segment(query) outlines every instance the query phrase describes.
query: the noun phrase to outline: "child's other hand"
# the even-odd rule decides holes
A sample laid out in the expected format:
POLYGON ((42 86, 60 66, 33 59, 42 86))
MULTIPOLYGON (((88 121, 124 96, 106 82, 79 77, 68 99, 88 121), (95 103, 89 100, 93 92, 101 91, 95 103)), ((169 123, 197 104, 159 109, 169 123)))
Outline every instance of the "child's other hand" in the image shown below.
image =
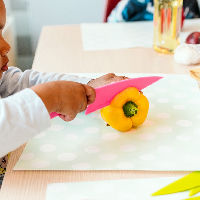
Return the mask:
POLYGON ((108 73, 110 74, 107 74, 98 78, 94 79, 92 79, 92 80, 88 82, 88 85, 94 88, 100 87, 111 83, 113 82, 117 82, 123 80, 128 79, 127 77, 123 76, 117 76, 113 73, 108 73))
POLYGON ((74 119, 78 113, 84 111, 87 107, 87 105, 93 103, 95 99, 95 90, 91 87, 90 86, 77 83, 68 81, 54 81, 56 82, 51 82, 38 85, 37 85, 32 88, 35 93, 41 98, 45 105, 49 113, 54 112, 60 113, 61 114, 61 118, 66 121, 70 121, 74 119))

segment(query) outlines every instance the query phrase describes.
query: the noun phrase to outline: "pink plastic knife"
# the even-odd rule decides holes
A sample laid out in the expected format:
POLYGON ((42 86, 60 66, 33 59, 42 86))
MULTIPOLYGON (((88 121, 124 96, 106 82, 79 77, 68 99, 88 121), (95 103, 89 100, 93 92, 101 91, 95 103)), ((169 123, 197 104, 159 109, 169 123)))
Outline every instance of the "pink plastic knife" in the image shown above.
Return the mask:
MULTIPOLYGON (((118 82, 112 83, 108 85, 101 87, 95 89, 96 93, 96 98, 94 103, 90 104, 87 108, 85 113, 86 115, 109 105, 114 97, 119 93, 125 89, 129 87, 134 87, 138 89, 140 91, 145 88, 163 78, 164 77, 156 76, 152 76, 148 77, 142 77, 138 78, 128 79, 118 82)), ((55 113, 51 113, 51 118, 53 118, 57 116, 59 116, 59 114, 55 113)))

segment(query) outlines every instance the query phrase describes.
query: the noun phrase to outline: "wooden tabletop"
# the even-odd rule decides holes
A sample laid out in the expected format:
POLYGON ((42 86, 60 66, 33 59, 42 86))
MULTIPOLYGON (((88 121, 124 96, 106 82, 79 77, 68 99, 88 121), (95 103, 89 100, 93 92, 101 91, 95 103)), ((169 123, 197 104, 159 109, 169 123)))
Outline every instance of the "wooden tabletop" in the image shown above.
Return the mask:
MULTIPOLYGON (((109 72, 132 73, 187 73, 189 68, 175 64, 172 55, 164 55, 154 52, 153 49, 138 48, 117 50, 95 51, 85 52, 82 48, 80 25, 75 25, 73 26, 65 26, 45 27, 42 32, 36 54, 33 66, 33 69, 40 71, 69 73, 76 73, 109 72)), ((44 200, 47 184, 57 182, 89 181, 127 178, 146 177, 155 177, 174 176, 186 173, 182 172, 159 172, 137 171, 14 171, 12 170, 22 152, 24 147, 22 147, 11 154, 5 178, 3 184, 0 197, 1 200, 44 200)))
POLYGON ((175 63, 172 55, 166 55, 157 53, 151 48, 135 48, 115 50, 95 51, 85 51, 83 50, 80 26, 78 25, 74 25, 70 26, 56 26, 44 27, 41 34, 33 65, 33 69, 40 71, 47 72, 75 73, 113 72, 130 73, 141 73, 139 72, 148 73, 185 73, 186 68, 175 63))

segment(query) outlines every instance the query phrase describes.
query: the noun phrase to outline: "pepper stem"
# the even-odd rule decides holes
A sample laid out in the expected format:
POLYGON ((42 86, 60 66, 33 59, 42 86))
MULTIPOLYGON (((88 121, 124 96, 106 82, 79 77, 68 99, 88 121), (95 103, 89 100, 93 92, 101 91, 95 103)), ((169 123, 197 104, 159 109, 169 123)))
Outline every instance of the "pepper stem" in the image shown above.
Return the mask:
POLYGON ((123 110, 126 117, 132 117, 137 114, 138 110, 138 106, 133 102, 131 101, 129 101, 123 105, 123 110))

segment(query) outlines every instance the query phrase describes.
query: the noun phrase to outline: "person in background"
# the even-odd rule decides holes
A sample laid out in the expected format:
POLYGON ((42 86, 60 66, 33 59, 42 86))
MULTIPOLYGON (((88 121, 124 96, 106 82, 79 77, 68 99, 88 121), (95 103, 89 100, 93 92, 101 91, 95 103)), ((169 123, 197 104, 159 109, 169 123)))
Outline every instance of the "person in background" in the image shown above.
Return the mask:
MULTIPOLYGON (((120 22, 139 21, 149 21, 153 20, 154 7, 154 3, 153 0, 121 0, 117 5, 112 11, 108 18, 108 22, 112 23, 113 22, 120 22)), ((183 4, 184 16, 187 19, 195 18, 199 18, 200 16, 200 5, 198 5, 198 1, 196 0, 183 0, 183 4)))

